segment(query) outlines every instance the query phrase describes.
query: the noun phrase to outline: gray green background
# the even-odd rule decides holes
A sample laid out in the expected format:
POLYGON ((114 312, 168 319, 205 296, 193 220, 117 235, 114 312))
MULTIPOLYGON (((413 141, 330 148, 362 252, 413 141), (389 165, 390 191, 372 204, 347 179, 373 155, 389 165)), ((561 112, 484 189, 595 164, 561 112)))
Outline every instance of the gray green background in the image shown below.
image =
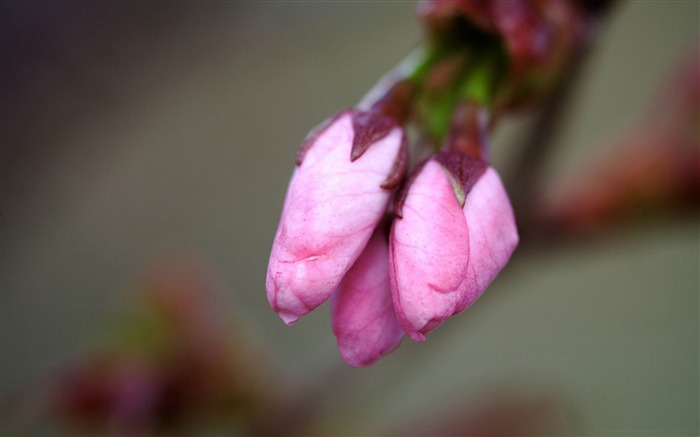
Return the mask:
MULTIPOLYGON (((327 384, 327 399, 318 415, 319 433, 385 434, 418 417, 427 427, 453 409, 469 411, 499 396, 547 406, 545 417, 569 433, 593 435, 697 435, 699 407, 699 241, 697 216, 655 216, 584 243, 548 248, 521 247, 510 265, 475 306, 434 332, 423 345, 406 339, 398 350, 369 369, 351 369, 339 358, 325 305, 290 329, 268 308, 263 285, 267 260, 297 146, 308 130, 337 110, 354 104, 384 71, 392 67, 419 42, 420 30, 412 2, 292 2, 120 3, 6 2, 2 3, 2 187, 0 265, 1 390, 4 402, 31 387, 50 365, 93 343, 107 320, 127 305, 133 279, 149 261, 166 251, 186 250, 204 254, 224 279, 238 318, 295 384, 327 384)), ((684 49, 698 50, 700 3, 693 1, 630 1, 618 5, 601 31, 599 43, 587 66, 546 176, 553 183, 600 150, 637 115, 684 49)), ((507 121, 496 135, 495 166, 505 169, 511 140, 521 135, 526 119, 507 121)))

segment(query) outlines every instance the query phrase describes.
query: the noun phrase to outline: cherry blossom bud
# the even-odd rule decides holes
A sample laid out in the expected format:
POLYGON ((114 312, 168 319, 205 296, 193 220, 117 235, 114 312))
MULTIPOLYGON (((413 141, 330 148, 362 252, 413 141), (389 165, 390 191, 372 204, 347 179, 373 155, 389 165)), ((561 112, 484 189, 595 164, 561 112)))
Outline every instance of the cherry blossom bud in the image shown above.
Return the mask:
POLYGON ((397 347, 403 335, 394 311, 390 289, 388 244, 381 225, 374 234, 364 251, 343 279, 332 297, 333 330, 336 336, 341 356, 349 364, 357 367, 371 365, 382 356, 397 347))
POLYGON ((633 122, 627 130, 603 147, 604 152, 574 174, 572 178, 558 184, 544 197, 540 219, 549 233, 586 234, 598 232, 626 220, 653 210, 694 209, 700 204, 700 162, 698 155, 700 148, 700 55, 694 50, 685 55, 668 77, 645 112, 633 122))
POLYGON ((400 181, 406 161, 405 134, 398 124, 378 114, 349 110, 340 113, 311 134, 304 143, 297 158, 298 165, 290 182, 278 230, 273 245, 269 263, 266 284, 268 299, 272 307, 289 326, 325 301, 332 293, 363 250, 380 220, 384 216, 391 193, 388 189, 400 181))
POLYGON ((424 341, 426 335, 452 315, 461 312, 475 301, 507 262, 518 242, 518 237, 512 210, 504 188, 496 172, 479 158, 453 153, 441 153, 429 159, 417 172, 398 201, 397 218, 393 225, 390 241, 390 270, 392 293, 395 310, 401 326, 407 334, 417 341, 424 341))

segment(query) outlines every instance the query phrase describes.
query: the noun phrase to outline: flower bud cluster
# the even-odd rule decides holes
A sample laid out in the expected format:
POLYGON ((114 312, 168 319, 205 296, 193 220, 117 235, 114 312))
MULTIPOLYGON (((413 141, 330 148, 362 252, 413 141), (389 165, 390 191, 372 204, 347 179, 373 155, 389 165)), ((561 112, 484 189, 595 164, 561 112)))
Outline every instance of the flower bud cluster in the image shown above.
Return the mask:
POLYGON ((308 134, 299 151, 270 256, 266 282, 268 303, 289 326, 330 298, 333 326, 342 358, 353 366, 368 366, 398 346, 404 334, 419 342, 446 320, 472 306, 506 264, 519 241, 512 208, 500 177, 487 160, 487 131, 493 127, 492 113, 514 103, 520 83, 546 83, 531 80, 534 73, 551 70, 574 44, 578 30, 563 31, 566 24, 577 22, 577 12, 565 2, 510 1, 424 1, 419 9, 430 30, 427 48, 418 62, 389 74, 358 107, 341 111, 308 134), (569 34, 564 44, 559 38, 569 34))
POLYGON ((500 179, 481 154, 485 120, 477 120, 484 112, 455 110, 457 122, 453 123, 444 148, 421 162, 407 179, 408 151, 405 112, 397 109, 411 106, 412 93, 406 81, 400 81, 367 111, 352 109, 340 112, 310 133, 300 149, 270 257, 266 285, 270 305, 289 326, 331 297, 333 328, 342 357, 353 366, 369 365, 396 347, 405 333, 418 342, 452 315, 463 311, 475 301, 507 262, 518 241, 512 209, 500 179))

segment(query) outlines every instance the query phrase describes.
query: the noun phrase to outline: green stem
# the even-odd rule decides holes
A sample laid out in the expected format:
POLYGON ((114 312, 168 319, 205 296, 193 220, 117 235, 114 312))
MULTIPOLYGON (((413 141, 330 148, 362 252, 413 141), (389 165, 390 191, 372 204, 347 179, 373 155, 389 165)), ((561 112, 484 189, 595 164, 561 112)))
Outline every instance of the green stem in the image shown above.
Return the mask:
POLYGON ((488 107, 492 106, 496 99, 501 84, 505 76, 507 66, 507 62, 503 52, 497 47, 489 47, 489 48, 478 50, 473 55, 474 59, 467 71, 466 75, 460 86, 459 93, 460 99, 474 102, 482 106, 488 107))

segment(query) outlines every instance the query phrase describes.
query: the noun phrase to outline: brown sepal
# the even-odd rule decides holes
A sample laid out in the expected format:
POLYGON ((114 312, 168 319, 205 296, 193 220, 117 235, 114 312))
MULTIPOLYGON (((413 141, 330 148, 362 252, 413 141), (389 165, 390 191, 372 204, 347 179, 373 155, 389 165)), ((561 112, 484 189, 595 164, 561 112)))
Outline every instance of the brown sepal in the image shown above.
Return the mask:
POLYGON ((488 165, 480 156, 471 156, 459 153, 441 152, 434 156, 435 161, 442 165, 453 177, 462 189, 465 197, 473 187, 486 170, 488 165))
POLYGON ((402 125, 410 113, 410 103, 415 90, 415 85, 411 80, 405 79, 397 82, 390 87, 387 92, 366 111, 356 112, 353 118, 353 126, 354 132, 353 145, 351 153, 351 161, 355 161, 367 150, 369 146, 385 137, 393 129, 402 125))
POLYGON ((387 136, 392 129, 398 126, 396 122, 390 117, 375 110, 368 110, 370 111, 358 112, 353 116, 353 127, 354 135, 350 161, 354 161, 365 153, 369 146, 387 136))
POLYGON ((389 174, 381 185, 381 188, 388 189, 396 188, 404 178, 407 170, 409 158, 408 149, 408 139, 406 133, 403 131, 400 148, 389 174))
POLYGON ((457 105, 445 143, 444 150, 451 152, 484 159, 484 152, 483 148, 486 144, 486 136, 489 122, 488 118, 487 109, 472 102, 464 101, 457 105))
POLYGON ((462 190, 465 197, 473 187, 486 170, 488 165, 484 160, 479 157, 447 152, 441 152, 430 157, 417 166, 397 191, 394 197, 393 208, 393 212, 396 218, 400 219, 403 217, 402 210, 403 205, 407 197, 409 189, 422 169, 429 160, 433 159, 445 168, 444 169, 450 173, 462 190))

